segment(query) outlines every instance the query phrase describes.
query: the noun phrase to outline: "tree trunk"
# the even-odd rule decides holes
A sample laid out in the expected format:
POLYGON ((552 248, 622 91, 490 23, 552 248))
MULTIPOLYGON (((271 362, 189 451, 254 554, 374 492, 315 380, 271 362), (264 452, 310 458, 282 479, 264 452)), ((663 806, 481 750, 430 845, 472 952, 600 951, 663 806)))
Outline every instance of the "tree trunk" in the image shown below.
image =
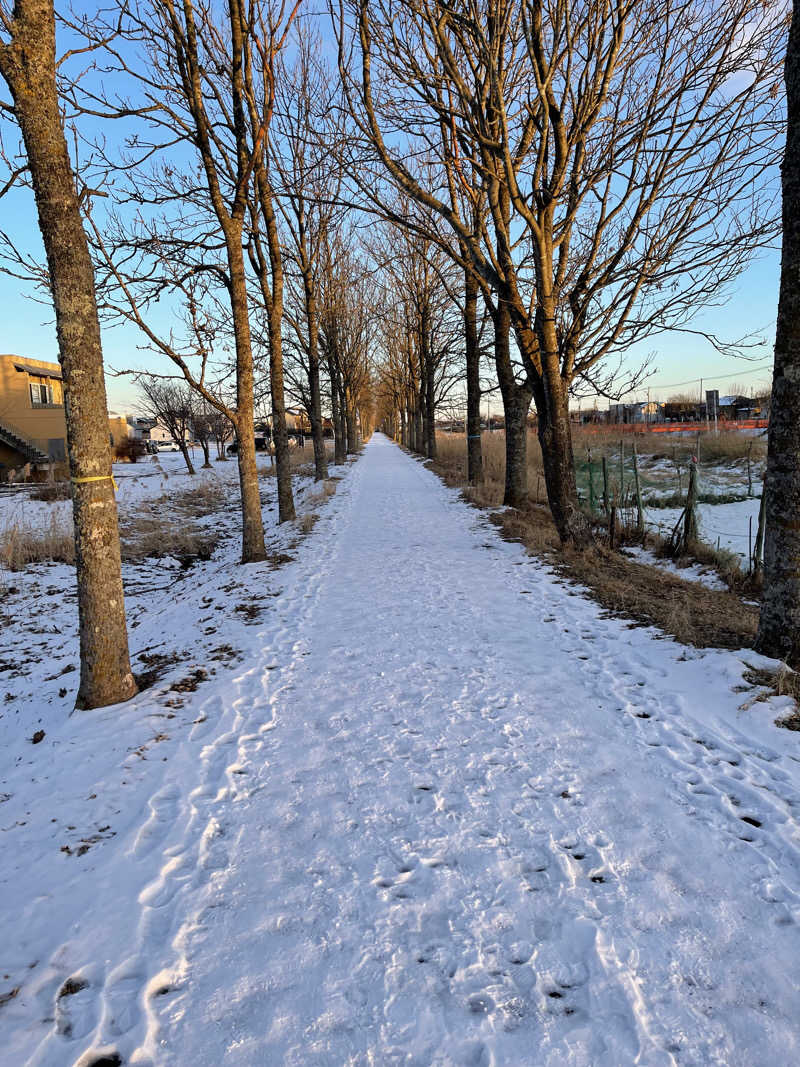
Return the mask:
POLYGON ((253 360, 245 273, 241 237, 241 226, 234 223, 226 227, 226 241, 230 279, 230 298, 236 354, 237 410, 236 434, 238 446, 237 455, 242 507, 242 563, 264 561, 266 555, 255 449, 253 360))
POLYGON ((426 372, 425 360, 421 358, 420 365, 420 382, 417 400, 417 409, 419 413, 420 428, 419 443, 418 451, 423 455, 427 456, 428 448, 428 432, 427 399, 425 386, 426 372))
POLYGON ((591 541, 591 530, 589 520, 580 508, 578 499, 568 409, 568 390, 559 377, 551 389, 546 380, 534 392, 538 422, 538 437, 541 448, 545 482, 550 509, 562 545, 571 544, 580 549, 585 548, 591 541))
POLYGON ((333 358, 329 358, 328 365, 331 388, 331 404, 334 439, 334 464, 343 464, 346 459, 346 443, 343 414, 340 403, 341 390, 340 392, 338 369, 333 358))
POLYGON ((304 285, 309 336, 308 359, 308 376, 310 399, 308 413, 311 426, 315 466, 315 480, 325 480, 328 476, 327 462, 321 408, 320 371, 317 308, 313 275, 310 268, 304 270, 304 285))
POLYGON ((768 442, 768 455, 764 488, 766 521, 764 557, 764 591, 756 647, 763 654, 784 660, 794 668, 800 668, 800 464, 800 276, 800 4, 794 3, 785 64, 785 79, 787 91, 787 138, 782 170, 783 226, 782 258, 768 442))
POLYGON ((429 310, 427 306, 423 309, 421 339, 424 356, 424 380, 423 385, 425 396, 425 453, 429 459, 436 459, 435 406, 435 365, 432 357, 429 321, 429 310))
POLYGON ((265 192, 265 183, 263 173, 259 172, 262 209, 266 223, 272 280, 271 299, 268 308, 268 323, 270 358, 270 385, 272 405, 272 436, 275 453, 278 499, 279 523, 292 520, 296 517, 292 488, 289 441, 286 422, 282 341, 283 295, 283 271, 282 254, 274 210, 271 199, 265 192))
POLYGON ((531 400, 531 391, 526 385, 520 385, 515 381, 510 356, 510 317, 507 304, 499 300, 493 316, 495 360, 504 408, 506 453, 504 504, 514 507, 523 507, 528 501, 527 458, 527 417, 531 400))
POLYGON ((467 446, 468 482, 472 485, 480 484, 483 480, 481 431, 480 420, 480 358, 477 324, 478 284, 471 271, 467 270, 465 274, 465 295, 464 318, 466 366, 467 410, 467 446))
POLYGON ((212 468, 212 464, 210 460, 210 442, 208 438, 203 438, 200 442, 204 458, 203 469, 208 469, 212 468))
POLYGON ((345 400, 346 424, 347 442, 347 454, 355 454, 358 450, 358 437, 356 419, 356 413, 351 400, 346 397, 345 400))
POLYGON ((0 71, 9 85, 28 160, 43 241, 47 257, 54 306, 65 397, 65 410, 75 532, 80 648, 80 681, 75 707, 83 709, 104 706, 130 699, 138 691, 130 666, 124 607, 117 510, 112 481, 108 418, 100 333, 95 296, 93 271, 61 119, 55 76, 55 31, 53 5, 43 0, 16 0, 10 45, 0 47, 0 71))
POLYGON ((187 445, 183 439, 179 443, 180 450, 185 462, 188 474, 194 476, 196 472, 192 462, 191 456, 187 445))

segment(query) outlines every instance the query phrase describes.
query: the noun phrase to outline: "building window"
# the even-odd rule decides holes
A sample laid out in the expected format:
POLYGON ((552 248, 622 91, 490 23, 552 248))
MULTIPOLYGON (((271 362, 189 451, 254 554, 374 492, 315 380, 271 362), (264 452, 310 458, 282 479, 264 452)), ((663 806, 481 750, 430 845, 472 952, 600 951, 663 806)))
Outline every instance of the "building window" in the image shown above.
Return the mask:
POLYGON ((34 407, 54 404, 52 385, 36 383, 31 382, 29 386, 32 404, 34 407))

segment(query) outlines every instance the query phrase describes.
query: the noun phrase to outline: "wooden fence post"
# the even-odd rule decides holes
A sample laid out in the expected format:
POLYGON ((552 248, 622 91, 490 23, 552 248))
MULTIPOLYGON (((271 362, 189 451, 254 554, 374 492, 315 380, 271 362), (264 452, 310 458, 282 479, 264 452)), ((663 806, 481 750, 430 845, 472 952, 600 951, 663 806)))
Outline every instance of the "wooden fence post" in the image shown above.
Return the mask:
POLYGON ((760 574, 763 566, 763 548, 765 529, 765 496, 763 484, 758 517, 758 524, 755 545, 753 556, 753 565, 756 575, 760 574))
POLYGON ((635 492, 637 508, 637 532, 644 542, 645 529, 644 516, 638 467, 638 457, 636 443, 634 438, 633 445, 633 465, 635 492))
POLYGON ((689 477, 689 483, 685 513, 683 539, 683 553, 688 552, 690 542, 697 539, 696 505, 697 501, 697 464, 693 461, 690 466, 689 477))

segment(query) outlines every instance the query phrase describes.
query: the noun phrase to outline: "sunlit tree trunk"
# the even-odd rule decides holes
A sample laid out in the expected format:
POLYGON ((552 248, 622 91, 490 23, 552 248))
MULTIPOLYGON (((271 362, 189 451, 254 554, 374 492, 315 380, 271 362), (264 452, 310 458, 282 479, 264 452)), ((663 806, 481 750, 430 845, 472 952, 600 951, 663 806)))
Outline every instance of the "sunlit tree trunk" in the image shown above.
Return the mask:
POLYGON ((465 292, 464 315, 467 404, 467 442, 468 480, 471 485, 480 484, 483 479, 481 430, 480 421, 480 357, 477 322, 478 284, 472 271, 468 269, 465 272, 465 292))
POLYGON ((94 277, 59 108, 55 69, 55 25, 53 4, 44 0, 16 0, 9 43, 0 47, 0 70, 10 89, 26 152, 48 264, 64 384, 66 421, 75 533, 81 668, 76 707, 91 708, 126 701, 138 691, 130 666, 123 595, 117 511, 111 474, 111 457, 100 331, 95 296, 94 277))

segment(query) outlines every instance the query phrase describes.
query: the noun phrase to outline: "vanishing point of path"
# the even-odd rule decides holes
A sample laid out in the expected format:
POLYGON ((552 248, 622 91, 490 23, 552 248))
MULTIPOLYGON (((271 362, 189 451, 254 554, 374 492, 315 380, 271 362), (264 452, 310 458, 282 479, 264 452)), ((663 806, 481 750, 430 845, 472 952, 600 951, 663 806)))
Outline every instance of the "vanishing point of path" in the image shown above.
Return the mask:
MULTIPOLYGON (((153 881, 139 897, 137 956, 163 965, 127 987, 130 1000, 114 1043, 127 1062, 252 1067, 487 1065, 669 1065, 798 1063, 800 871, 798 766, 784 752, 748 739, 748 713, 737 713, 741 659, 732 653, 696 652, 610 617, 514 544, 501 542, 486 518, 385 438, 375 435, 302 547, 259 631, 259 648, 211 694, 198 690, 193 780, 168 770, 131 850, 131 863, 152 863, 153 881)), ((126 990, 121 981, 100 991, 106 1017, 126 990)))

